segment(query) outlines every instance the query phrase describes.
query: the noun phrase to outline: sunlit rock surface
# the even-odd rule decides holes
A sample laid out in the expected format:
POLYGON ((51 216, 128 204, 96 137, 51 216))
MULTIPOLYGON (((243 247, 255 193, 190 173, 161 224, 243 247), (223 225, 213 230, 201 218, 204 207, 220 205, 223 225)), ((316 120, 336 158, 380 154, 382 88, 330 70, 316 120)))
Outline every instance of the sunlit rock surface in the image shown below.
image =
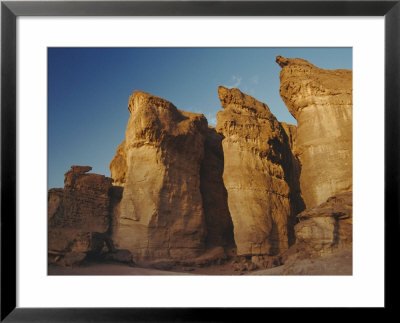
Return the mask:
POLYGON ((335 70, 326 70, 319 68, 300 58, 290 59, 277 56, 276 61, 282 68, 280 75, 280 95, 291 113, 297 120, 297 127, 295 145, 295 152, 301 162, 301 172, 300 183, 302 195, 307 208, 313 207, 322 203, 329 197, 338 193, 352 190, 352 71, 343 69, 335 70))

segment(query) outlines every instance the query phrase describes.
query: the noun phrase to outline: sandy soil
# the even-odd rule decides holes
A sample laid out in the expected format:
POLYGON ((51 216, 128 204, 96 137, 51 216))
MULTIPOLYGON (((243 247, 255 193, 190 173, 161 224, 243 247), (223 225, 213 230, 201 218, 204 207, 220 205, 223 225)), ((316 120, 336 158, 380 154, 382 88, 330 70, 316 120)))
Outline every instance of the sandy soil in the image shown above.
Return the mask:
POLYGON ((352 275, 352 250, 346 250, 341 252, 336 253, 329 256, 316 259, 305 259, 294 262, 289 262, 281 266, 280 266, 266 270, 259 270, 252 272, 252 275, 352 275))
POLYGON ((89 263, 74 267, 66 267, 55 265, 48 265, 48 275, 185 275, 185 273, 182 273, 170 271, 163 271, 155 269, 148 268, 134 267, 124 264, 114 263, 89 263))
POLYGON ((295 262, 289 262, 284 265, 265 270, 258 270, 247 272, 234 271, 231 261, 221 265, 214 265, 200 268, 196 267, 189 267, 177 266, 170 270, 160 270, 152 268, 146 268, 118 263, 104 263, 88 262, 79 266, 73 267, 64 267, 56 265, 49 265, 48 270, 48 275, 352 275, 352 250, 346 250, 324 258, 299 260, 295 262))
POLYGON ((90 262, 74 267, 66 267, 50 264, 48 267, 48 274, 51 275, 240 275, 241 273, 237 271, 234 271, 230 263, 227 263, 223 265, 208 266, 203 268, 187 267, 177 267, 172 270, 167 271, 165 270, 160 270, 152 268, 146 268, 135 266, 130 266, 126 264, 116 263, 100 263, 90 262))

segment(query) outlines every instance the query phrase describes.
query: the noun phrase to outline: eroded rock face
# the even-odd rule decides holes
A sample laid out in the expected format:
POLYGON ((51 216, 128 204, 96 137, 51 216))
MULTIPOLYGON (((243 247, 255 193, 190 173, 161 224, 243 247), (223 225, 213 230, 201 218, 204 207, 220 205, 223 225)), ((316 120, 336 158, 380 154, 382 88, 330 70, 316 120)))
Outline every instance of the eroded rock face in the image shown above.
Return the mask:
POLYGON ((296 217, 301 221, 295 227, 296 238, 298 243, 306 245, 308 252, 319 256, 352 246, 352 192, 345 192, 336 195, 327 199, 327 201, 316 207, 305 210, 296 217))
MULTIPOLYGON (((310 264, 310 260, 334 256, 332 259, 337 259, 336 255, 352 253, 352 192, 343 192, 329 198, 325 202, 316 207, 307 209, 297 215, 299 223, 295 225, 296 243, 282 255, 281 259, 287 268, 293 268, 302 269, 296 263, 310 264)), ((350 257, 342 263, 347 269, 345 270, 351 274, 352 263, 350 257)), ((308 269, 304 269, 305 271, 301 274, 313 274, 312 271, 308 272, 308 269)), ((323 269, 320 274, 326 272, 332 275, 332 271, 327 271, 323 269)), ((327 265, 336 266, 331 261, 327 261, 327 265)), ((312 261, 310 270, 314 270, 312 265, 312 261)))
POLYGON ((293 213, 292 200, 296 200, 293 195, 298 193, 289 186, 295 182, 294 162, 288 137, 284 129, 271 112, 267 105, 241 92, 237 89, 228 89, 220 86, 218 90, 223 110, 217 114, 217 131, 224 136, 222 143, 224 155, 224 166, 223 179, 228 195, 228 204, 234 227, 234 238, 236 243, 238 255, 274 255, 280 253, 288 248, 290 237, 289 227, 293 213))
POLYGON ((110 165, 111 175, 116 183, 123 183, 124 187, 121 203, 115 209, 116 218, 113 236, 113 241, 119 248, 131 250, 135 261, 166 258, 181 259, 194 257, 204 250, 205 242, 205 222, 200 189, 200 168, 204 155, 204 143, 207 133, 207 121, 203 115, 178 110, 171 102, 136 90, 129 100, 130 117, 128 123, 124 143, 119 146, 116 156, 110 165))
POLYGON ((114 157, 109 166, 112 175, 111 175, 113 179, 114 180, 113 185, 123 187, 125 183, 126 177, 127 167, 125 151, 125 139, 117 148, 116 153, 114 157))
POLYGON ((50 251, 87 253, 88 252, 100 252, 105 247, 110 247, 110 242, 107 236, 111 220, 109 191, 112 186, 112 179, 98 174, 87 174, 92 168, 89 166, 72 166, 70 171, 65 174, 64 189, 50 189, 48 195, 48 247, 50 251))
POLYGON ((281 84, 280 89, 280 95, 291 113, 296 119, 298 124, 295 139, 295 152, 301 162, 301 172, 300 183, 302 195, 307 208, 319 205, 329 197, 338 193, 352 190, 352 70, 323 70, 302 59, 290 59, 279 56, 275 59, 282 68, 280 75, 281 84))

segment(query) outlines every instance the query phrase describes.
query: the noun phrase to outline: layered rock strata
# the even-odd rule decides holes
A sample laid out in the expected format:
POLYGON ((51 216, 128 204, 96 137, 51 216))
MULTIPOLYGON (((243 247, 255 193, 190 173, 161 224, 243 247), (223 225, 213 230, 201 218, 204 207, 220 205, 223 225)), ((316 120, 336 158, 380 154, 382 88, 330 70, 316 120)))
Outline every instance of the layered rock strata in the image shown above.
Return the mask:
POLYGON ((116 216, 113 237, 114 242, 119 248, 131 250, 135 261, 140 261, 151 259, 161 259, 165 258, 182 259, 194 257, 204 251, 206 230, 200 185, 200 169, 204 154, 204 144, 207 134, 207 121, 203 115, 178 110, 173 104, 161 98, 136 90, 130 98, 128 107, 130 114, 124 142, 120 145, 114 158, 110 165, 111 175, 115 182, 124 186, 121 203, 115 209, 116 216))
POLYGON ((352 71, 343 69, 335 70, 324 70, 302 59, 289 59, 277 55, 276 61, 282 68, 280 75, 280 94, 291 114, 297 119, 297 127, 295 139, 295 152, 301 163, 300 185, 303 199, 307 208, 313 207, 322 203, 329 197, 341 192, 352 191, 352 71))
POLYGON ((98 174, 87 174, 92 168, 89 166, 72 166, 70 170, 65 174, 64 189, 51 189, 48 193, 48 248, 51 253, 55 254, 76 253, 65 257, 65 259, 83 259, 87 252, 99 253, 105 248, 112 249, 112 244, 108 236, 111 220, 109 192, 112 186, 112 179, 98 174))
POLYGON ((267 105, 241 92, 237 89, 228 89, 220 86, 218 91, 221 104, 224 110, 217 113, 217 131, 225 137, 222 141, 224 156, 224 164, 223 179, 228 195, 228 204, 234 227, 234 236, 238 255, 254 256, 273 255, 283 252, 288 248, 290 235, 289 228, 293 214, 292 203, 298 202, 294 195, 298 192, 290 187, 295 181, 294 162, 288 137, 284 129, 271 112, 267 105))

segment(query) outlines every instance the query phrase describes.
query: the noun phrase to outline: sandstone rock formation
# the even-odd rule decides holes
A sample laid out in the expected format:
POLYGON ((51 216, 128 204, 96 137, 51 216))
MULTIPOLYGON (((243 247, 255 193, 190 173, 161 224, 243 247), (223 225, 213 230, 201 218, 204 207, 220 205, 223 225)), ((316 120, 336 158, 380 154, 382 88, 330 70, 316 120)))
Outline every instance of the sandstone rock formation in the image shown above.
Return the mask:
POLYGON ((347 70, 323 70, 302 59, 289 59, 278 56, 277 61, 282 68, 280 93, 289 110, 298 122, 297 126, 278 121, 265 104, 237 89, 217 88, 223 111, 217 113, 217 128, 209 127, 203 115, 179 110, 169 101, 137 90, 130 96, 128 108, 130 115, 124 138, 110 164, 111 178, 89 172, 90 166, 73 166, 65 175, 64 188, 48 190, 48 246, 51 259, 66 266, 73 266, 82 262, 90 255, 101 255, 103 260, 143 265, 165 270, 181 267, 188 271, 222 263, 238 274, 264 268, 281 267, 274 273, 289 274, 318 274, 351 273, 352 219, 352 72, 347 70), (337 260, 343 254, 343 262, 337 260))
POLYGON ((181 259, 193 257, 204 251, 206 230, 200 185, 200 169, 204 154, 204 144, 207 133, 207 121, 203 115, 178 110, 173 104, 161 98, 136 90, 129 99, 130 116, 127 127, 125 141, 119 146, 115 157, 110 165, 111 175, 116 183, 124 186, 121 204, 115 208, 115 220, 113 239, 115 245, 122 249, 131 250, 135 261, 166 258, 181 259))
POLYGON ((316 207, 307 209, 297 215, 299 223, 295 225, 296 243, 281 256, 281 260, 284 264, 281 269, 277 270, 275 274, 351 274, 352 268, 352 192, 344 192, 331 197, 325 202, 316 207))
POLYGON ((282 68, 280 75, 281 84, 280 89, 280 95, 291 113, 296 119, 298 124, 295 139, 295 152, 301 162, 301 172, 300 183, 302 196, 307 208, 319 205, 329 197, 338 193, 352 190, 352 70, 323 70, 302 59, 289 59, 277 55, 276 61, 282 68))
POLYGON ((327 199, 327 201, 316 207, 305 210, 296 217, 301 221, 295 226, 296 238, 296 243, 302 244, 306 247, 308 252, 312 255, 322 256, 331 253, 340 249, 349 248, 352 244, 352 192, 345 192, 336 195, 327 199))
POLYGON ((267 105, 241 92, 237 89, 229 89, 220 86, 218 90, 223 110, 217 114, 217 131, 224 136, 222 143, 224 155, 224 166, 223 179, 228 195, 228 204, 234 227, 234 238, 236 243, 238 255, 247 255, 251 256, 274 255, 282 252, 288 248, 290 219, 293 215, 291 203, 299 203, 296 188, 291 188, 291 184, 296 182, 294 168, 295 161, 292 154, 288 137, 284 129, 271 112, 267 105))
POLYGON ((125 140, 117 147, 116 154, 111 162, 109 167, 112 175, 113 181, 114 179, 113 185, 123 187, 125 183, 127 168, 126 158, 125 151, 125 140))
POLYGON ((74 259, 83 260, 82 255, 90 252, 99 253, 105 248, 112 248, 110 240, 107 236, 110 226, 111 221, 109 192, 112 186, 112 179, 98 174, 87 174, 92 168, 88 166, 72 166, 70 171, 65 174, 64 189, 51 189, 48 193, 48 249, 52 252, 63 254, 70 252, 74 252, 74 254, 64 258, 69 263, 74 259))

